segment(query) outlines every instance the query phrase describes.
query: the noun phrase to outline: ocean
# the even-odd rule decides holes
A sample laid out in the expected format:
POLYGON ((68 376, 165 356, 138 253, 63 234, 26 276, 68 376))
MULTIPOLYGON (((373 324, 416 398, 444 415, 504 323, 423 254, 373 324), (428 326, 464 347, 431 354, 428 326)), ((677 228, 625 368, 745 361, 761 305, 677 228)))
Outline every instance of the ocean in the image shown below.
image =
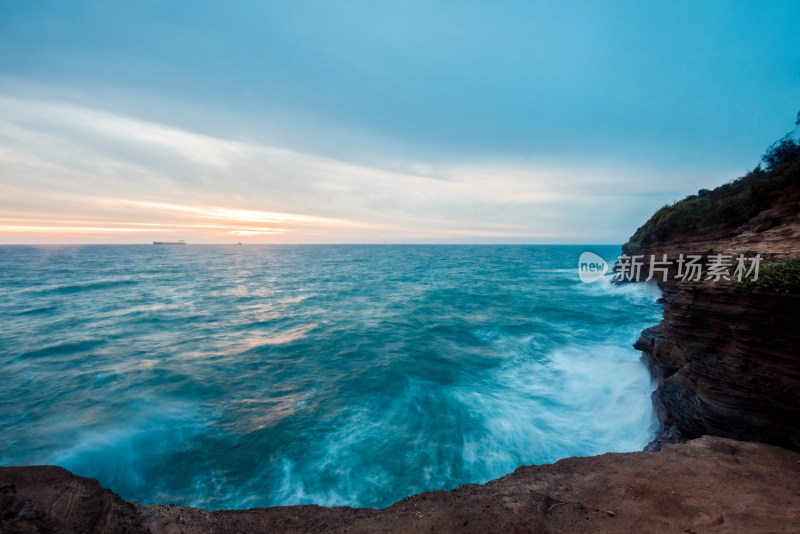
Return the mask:
POLYGON ((416 492, 487 482, 526 464, 548 463, 569 456, 640 450, 655 435, 656 423, 650 397, 654 385, 633 344, 642 329, 661 320, 660 291, 650 284, 581 283, 576 270, 581 252, 591 251, 611 262, 621 251, 615 246, 308 245, 288 246, 0 246, 0 465, 54 464, 94 479, 131 501, 226 509, 299 504, 383 507, 416 492))

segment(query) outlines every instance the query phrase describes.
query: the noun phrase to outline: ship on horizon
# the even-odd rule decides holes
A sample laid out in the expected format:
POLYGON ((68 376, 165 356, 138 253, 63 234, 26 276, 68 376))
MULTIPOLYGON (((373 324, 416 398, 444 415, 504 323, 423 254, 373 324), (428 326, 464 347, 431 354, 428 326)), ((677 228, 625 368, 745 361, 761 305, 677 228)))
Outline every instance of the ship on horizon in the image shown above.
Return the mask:
POLYGON ((171 242, 165 242, 155 241, 154 240, 153 245, 184 245, 186 244, 184 240, 177 240, 179 241, 171 242))

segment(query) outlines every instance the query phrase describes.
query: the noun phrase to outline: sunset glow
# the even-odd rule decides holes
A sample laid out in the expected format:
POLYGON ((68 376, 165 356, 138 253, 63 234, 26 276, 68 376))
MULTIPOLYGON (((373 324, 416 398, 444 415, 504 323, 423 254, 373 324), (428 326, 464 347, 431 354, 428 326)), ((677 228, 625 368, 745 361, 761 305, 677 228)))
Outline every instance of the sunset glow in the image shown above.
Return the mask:
POLYGON ((336 2, 306 10, 302 3, 254 2, 247 17, 199 2, 189 23, 182 8, 111 6, 11 3, 0 10, 0 243, 141 243, 169 239, 198 243, 620 243, 656 209, 705 187, 713 187, 754 167, 757 155, 796 110, 796 59, 788 47, 773 45, 795 39, 788 5, 742 9, 722 20, 717 8, 697 6, 690 17, 670 6, 649 7, 633 2, 601 8, 529 4, 499 7, 463 6, 456 18, 442 5, 407 7, 336 2), (160 20, 159 31, 132 30, 131 20, 160 20), (668 20, 679 34, 668 44, 657 39, 668 20), (474 40, 477 33, 494 37, 486 42, 474 40))

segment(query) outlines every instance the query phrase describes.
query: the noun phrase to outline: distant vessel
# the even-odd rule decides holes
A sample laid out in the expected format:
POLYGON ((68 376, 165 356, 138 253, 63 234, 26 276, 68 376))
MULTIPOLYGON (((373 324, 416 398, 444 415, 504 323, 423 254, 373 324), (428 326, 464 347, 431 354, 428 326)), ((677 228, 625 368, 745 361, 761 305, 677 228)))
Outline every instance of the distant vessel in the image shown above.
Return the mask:
POLYGON ((183 245, 187 244, 182 240, 180 240, 176 242, 163 242, 155 241, 154 240, 153 245, 183 245))

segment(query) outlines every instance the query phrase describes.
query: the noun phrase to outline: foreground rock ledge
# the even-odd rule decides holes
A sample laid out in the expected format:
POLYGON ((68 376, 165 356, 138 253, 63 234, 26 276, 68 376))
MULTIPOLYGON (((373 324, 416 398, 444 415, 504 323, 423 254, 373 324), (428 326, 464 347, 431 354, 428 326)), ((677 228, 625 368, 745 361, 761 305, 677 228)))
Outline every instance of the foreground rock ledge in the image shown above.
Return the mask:
POLYGON ((78 477, 61 468, 50 466, 0 468, 0 532, 41 533, 234 533, 257 532, 558 532, 719 533, 797 532, 800 527, 800 454, 774 446, 707 436, 680 445, 665 445, 661 452, 608 453, 600 456, 568 458, 549 465, 520 467, 513 473, 483 485, 466 485, 451 491, 425 492, 400 501, 385 509, 297 506, 214 512, 193 508, 165 505, 141 505, 123 500, 91 479, 78 477))

